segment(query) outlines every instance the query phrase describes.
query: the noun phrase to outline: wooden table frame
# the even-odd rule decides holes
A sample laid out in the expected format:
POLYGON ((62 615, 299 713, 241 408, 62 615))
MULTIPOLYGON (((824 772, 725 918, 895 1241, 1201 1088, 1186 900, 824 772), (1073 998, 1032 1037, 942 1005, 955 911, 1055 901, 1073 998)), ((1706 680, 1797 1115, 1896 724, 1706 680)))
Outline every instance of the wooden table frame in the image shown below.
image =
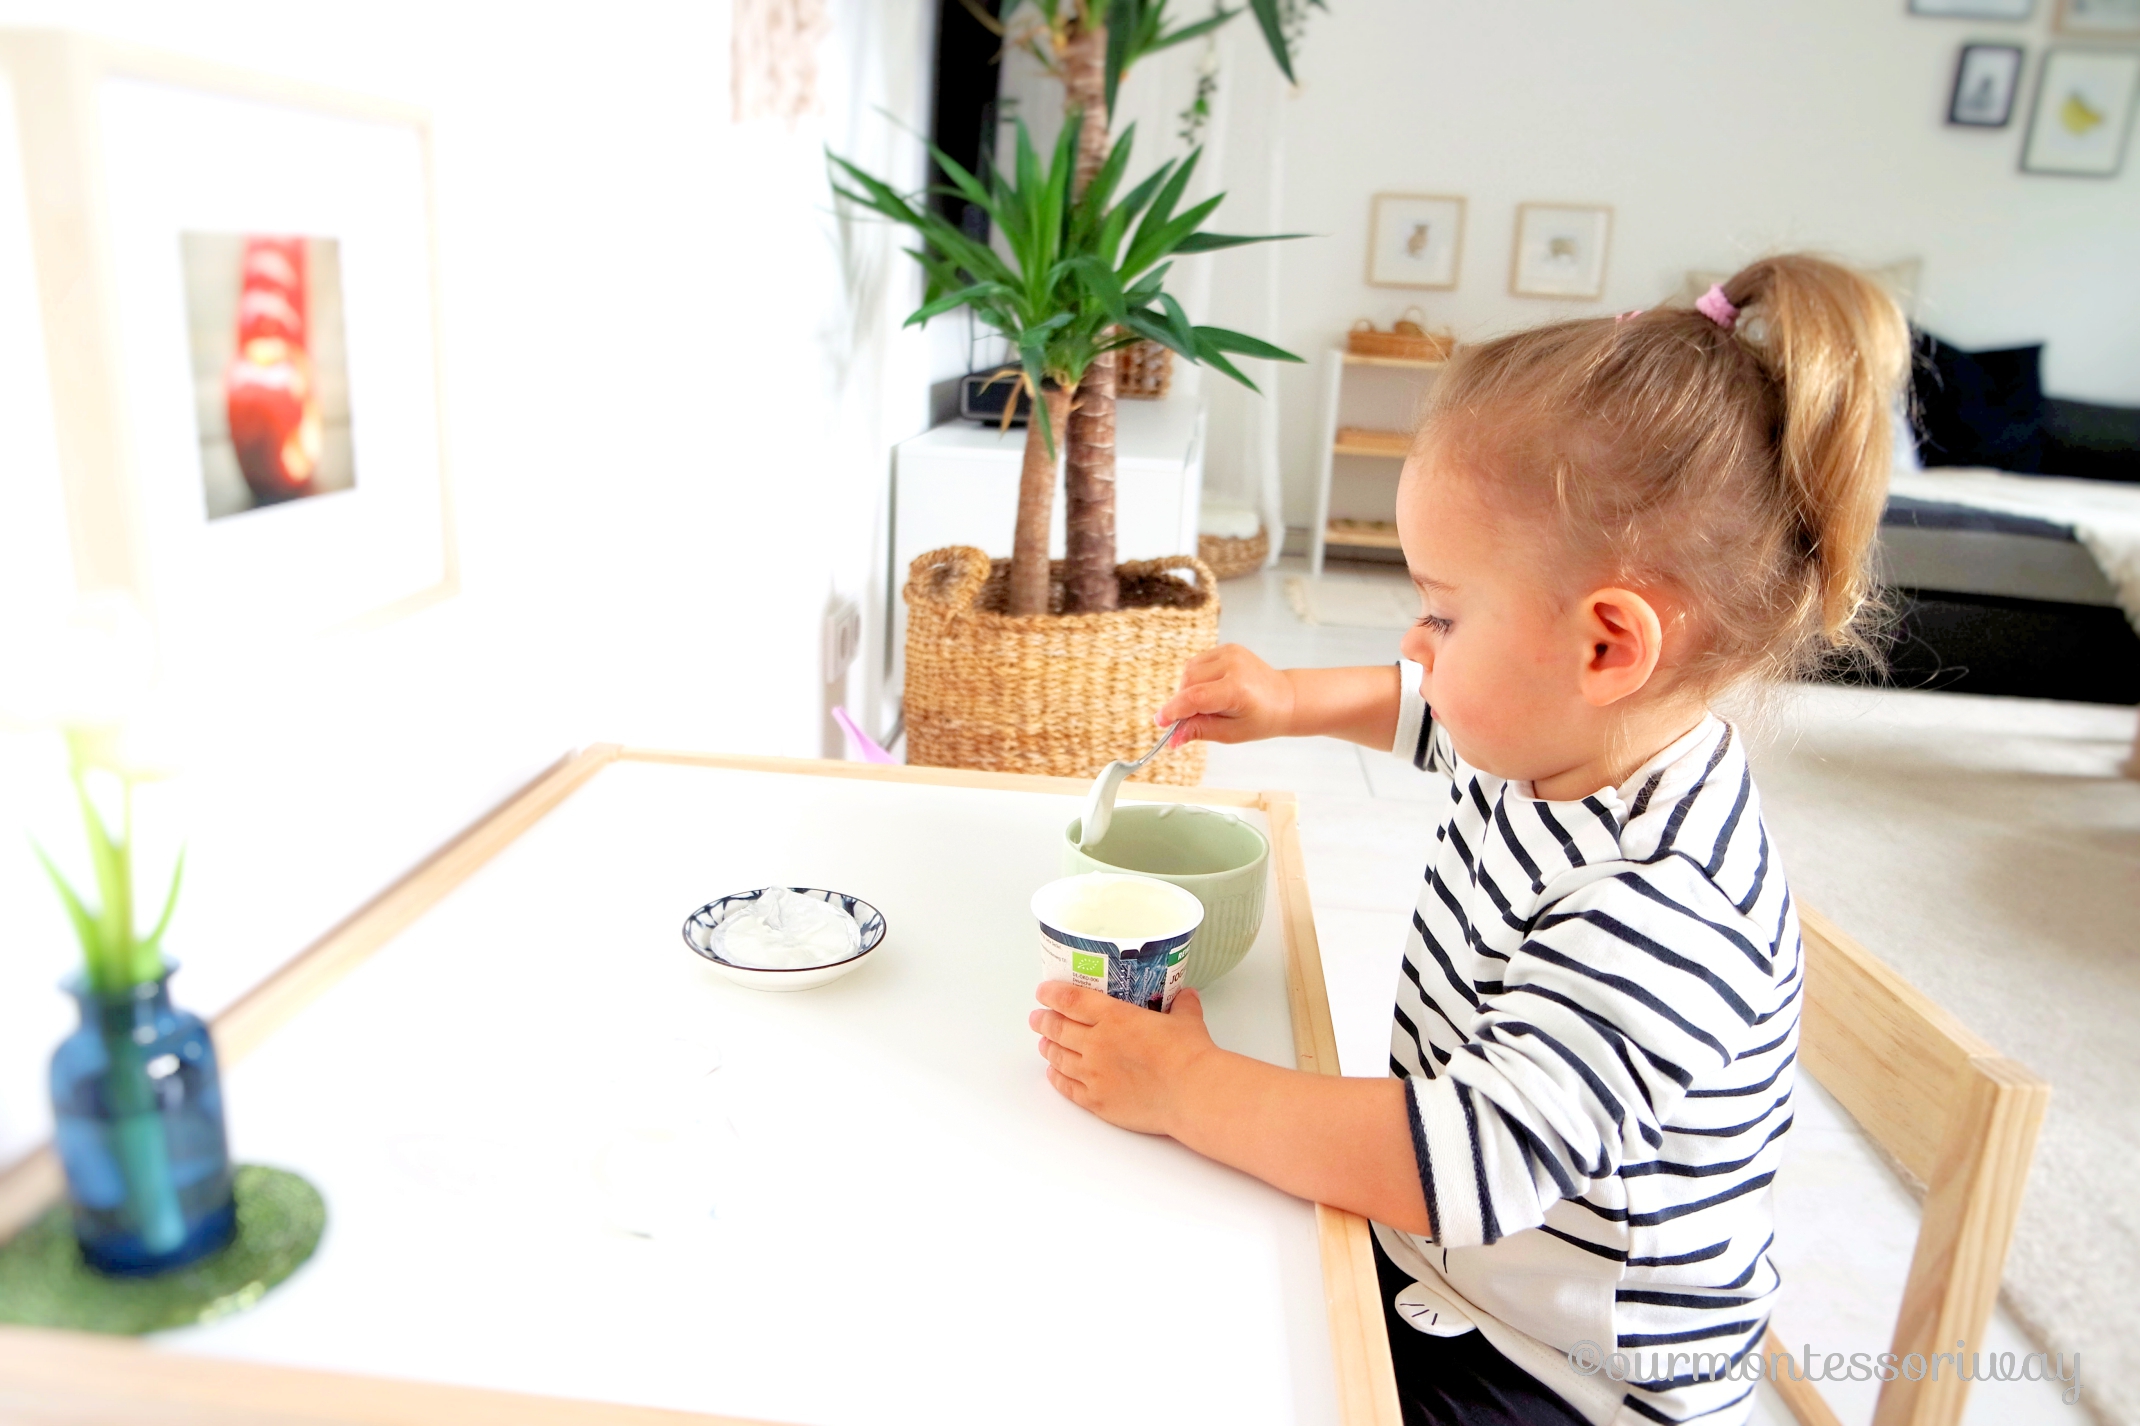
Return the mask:
MULTIPOLYGON (((752 1426, 736 1418, 261 1365, 158 1351, 136 1340, 21 1328, 0 1328, 0 1419, 46 1426, 98 1423, 213 1423, 223 1426, 563 1426, 752 1426)), ((314 943, 214 1020, 214 1037, 224 1064, 234 1063, 406 928, 604 768, 625 761, 1081 796, 1090 788, 1084 780, 778 758, 696 755, 596 744, 567 756, 314 943)), ((1368 1224, 1356 1214, 1315 1206, 1341 1420, 1348 1426, 1399 1426, 1400 1416, 1368 1224)), ((1286 957, 1288 997, 1298 1066, 1312 1073, 1338 1074, 1339 1065, 1291 794, 1131 784, 1124 792, 1141 799, 1255 808, 1267 816, 1286 957)), ((64 1178, 48 1147, 0 1177, 0 1240, 10 1236, 62 1194, 64 1178)))

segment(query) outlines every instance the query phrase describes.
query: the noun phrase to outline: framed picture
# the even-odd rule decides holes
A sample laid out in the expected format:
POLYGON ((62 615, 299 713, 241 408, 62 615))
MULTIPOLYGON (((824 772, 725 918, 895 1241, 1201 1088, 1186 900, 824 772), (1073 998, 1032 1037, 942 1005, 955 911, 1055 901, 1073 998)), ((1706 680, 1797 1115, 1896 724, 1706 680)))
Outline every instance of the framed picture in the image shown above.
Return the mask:
POLYGON ((2059 0, 2055 25, 2062 33, 2094 37, 2131 39, 2140 37, 2140 0, 2059 0))
POLYGON ((1458 284, 1466 206, 1464 198, 1380 193, 1373 198, 1367 281, 1375 286, 1441 290, 1454 289, 1458 284))
POLYGON ((0 74, 25 153, 25 194, 62 489, 78 587, 128 587, 172 640, 220 642, 315 632, 388 617, 453 593, 458 581, 443 445, 435 310, 429 122, 420 111, 56 31, 0 33, 0 74))
POLYGON ((2045 52, 2020 168, 2029 173, 2107 177, 2119 173, 2132 120, 2136 89, 2140 89, 2140 52, 2081 49, 2053 49, 2045 52))
POLYGON ((1594 300, 1603 295, 1613 209, 1601 206, 1525 203, 1518 205, 1511 273, 1511 291, 1514 295, 1547 298, 1594 300))
POLYGON ((2005 127, 2010 121, 2025 53, 2020 46, 1992 44, 1968 44, 1961 46, 1947 119, 1949 125, 1997 128, 2005 127))
POLYGON ((1909 0, 1909 13, 1920 16, 2025 21, 2033 12, 2035 0, 1909 0))

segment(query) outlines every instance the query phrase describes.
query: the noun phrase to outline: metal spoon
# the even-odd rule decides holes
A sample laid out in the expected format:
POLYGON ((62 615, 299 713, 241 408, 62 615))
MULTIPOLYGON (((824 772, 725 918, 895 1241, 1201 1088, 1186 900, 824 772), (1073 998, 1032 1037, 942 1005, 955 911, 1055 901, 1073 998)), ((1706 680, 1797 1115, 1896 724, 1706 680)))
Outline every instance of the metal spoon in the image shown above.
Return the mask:
POLYGON ((1079 848, 1094 846, 1104 838, 1110 826, 1114 805, 1120 786, 1130 774, 1142 768, 1168 746, 1185 719, 1173 724, 1153 748, 1134 762, 1112 761, 1099 775, 1086 801, 1080 827, 1079 848))

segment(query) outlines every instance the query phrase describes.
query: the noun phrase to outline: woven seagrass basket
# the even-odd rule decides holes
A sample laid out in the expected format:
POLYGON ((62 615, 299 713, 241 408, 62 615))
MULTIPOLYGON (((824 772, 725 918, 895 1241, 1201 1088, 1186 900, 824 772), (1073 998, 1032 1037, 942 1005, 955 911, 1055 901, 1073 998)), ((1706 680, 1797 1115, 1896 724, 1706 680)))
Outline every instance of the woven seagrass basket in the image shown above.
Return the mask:
POLYGON ((1244 576, 1261 569, 1269 553, 1270 543, 1268 529, 1260 527, 1254 536, 1242 538, 1205 534, 1199 535, 1199 554, 1204 563, 1210 566, 1217 579, 1224 580, 1244 576))
POLYGON ((1161 343, 1144 340, 1119 349, 1116 353, 1116 395, 1122 399, 1162 399, 1169 393, 1174 353, 1161 343))
MULTIPOLYGON (((1135 760, 1158 739, 1152 713, 1176 690, 1187 659, 1217 645, 1219 602, 1212 570, 1189 555, 1118 565, 1124 608, 1105 613, 1014 616, 1004 613, 1010 564, 971 547, 953 546, 920 555, 910 566, 904 709, 909 764, 1089 778, 1115 759, 1135 760), (1194 571, 1192 585, 1178 571, 1194 571)), ((1208 749, 1196 743, 1165 751, 1132 779, 1193 786, 1202 778, 1208 749)), ((1051 565, 1051 605, 1062 605, 1063 564, 1051 565)))
POLYGON ((1361 317, 1347 335, 1347 351, 1356 356, 1426 362, 1445 362, 1454 350, 1455 336, 1449 333, 1428 333, 1418 322, 1400 319, 1389 332, 1376 330, 1369 319, 1361 317))

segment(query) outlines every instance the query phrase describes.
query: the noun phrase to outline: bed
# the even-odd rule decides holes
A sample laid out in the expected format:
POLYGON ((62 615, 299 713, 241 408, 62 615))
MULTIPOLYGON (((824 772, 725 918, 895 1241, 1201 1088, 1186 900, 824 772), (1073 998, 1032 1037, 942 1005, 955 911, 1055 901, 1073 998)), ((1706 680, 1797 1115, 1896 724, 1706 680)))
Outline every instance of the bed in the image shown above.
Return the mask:
POLYGON ((2140 409, 2043 397, 2035 375, 2039 347, 1966 354, 1926 336, 1920 338, 1914 443, 1899 451, 1880 537, 1879 569, 1899 614, 1890 678, 1906 686, 2116 703, 2140 700, 2140 409))

